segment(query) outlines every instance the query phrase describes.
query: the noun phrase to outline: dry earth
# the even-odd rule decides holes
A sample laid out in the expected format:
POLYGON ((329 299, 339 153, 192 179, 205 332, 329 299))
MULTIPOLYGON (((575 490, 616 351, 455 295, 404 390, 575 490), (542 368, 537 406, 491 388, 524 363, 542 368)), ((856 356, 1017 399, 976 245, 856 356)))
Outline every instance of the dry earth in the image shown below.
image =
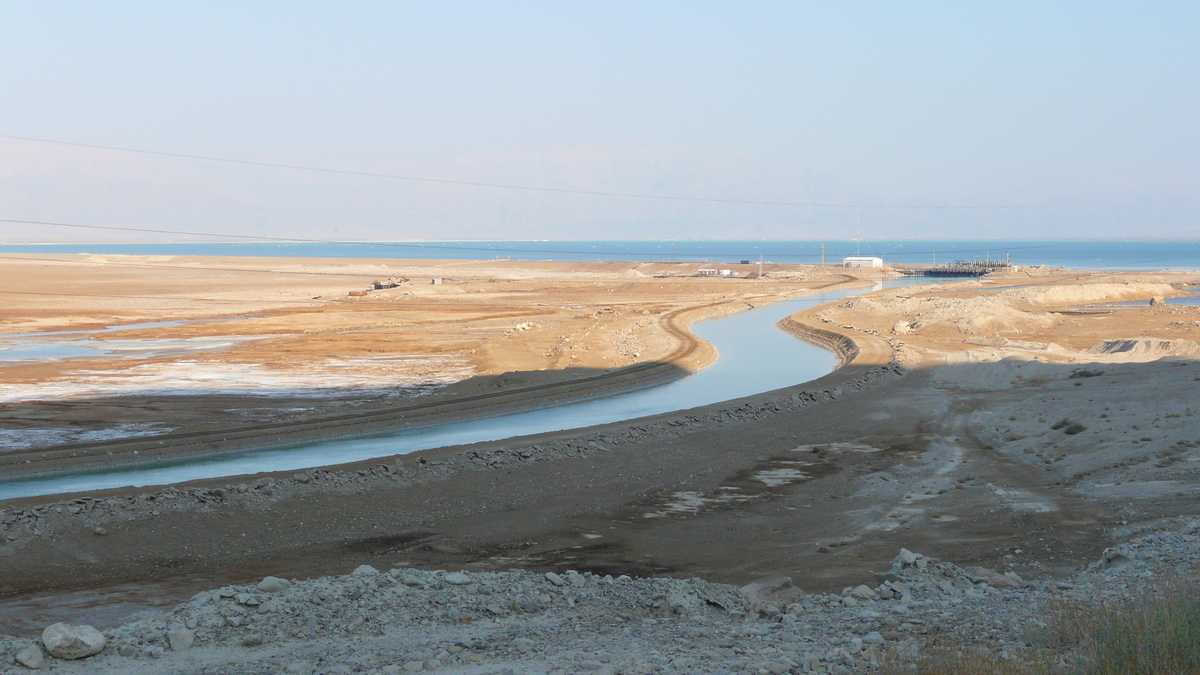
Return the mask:
POLYGON ((843 350, 848 365, 818 381, 741 400, 604 427, 419 453, 356 465, 141 491, 133 490, 4 504, 0 567, 11 609, 0 621, 7 631, 30 636, 51 620, 97 616, 97 624, 123 621, 96 609, 123 601, 125 613, 173 603, 219 583, 252 581, 268 573, 305 579, 363 564, 431 569, 587 571, 600 575, 675 576, 738 583, 786 574, 807 591, 836 592, 888 567, 901 546, 964 566, 980 565, 1050 586, 1138 534, 1200 512, 1200 366, 1195 359, 1200 308, 1148 304, 1151 297, 1180 295, 1198 276, 1179 274, 1094 276, 1052 273, 999 280, 990 286, 1036 286, 991 290, 975 282, 888 291, 795 315, 783 327, 843 350), (1145 307, 1093 308, 1087 306, 1138 299, 1145 307))
MULTIPOLYGON (((716 354, 685 331, 689 323, 847 280, 845 275, 768 264, 766 280, 696 278, 700 264, 574 263, 490 261, 406 261, 77 255, 73 256, 4 256, 0 271, 0 447, 0 475, 48 472, 84 461, 111 463, 176 455, 230 451, 264 444, 275 426, 274 442, 393 428, 639 387, 680 376, 710 363, 716 354), (42 356, 64 346, 85 353, 70 359, 13 360, 21 354, 42 356), (353 296, 376 281, 400 285, 353 296), (131 438, 147 439, 140 445, 119 442, 131 438)), ((742 278, 758 266, 728 266, 742 278)))

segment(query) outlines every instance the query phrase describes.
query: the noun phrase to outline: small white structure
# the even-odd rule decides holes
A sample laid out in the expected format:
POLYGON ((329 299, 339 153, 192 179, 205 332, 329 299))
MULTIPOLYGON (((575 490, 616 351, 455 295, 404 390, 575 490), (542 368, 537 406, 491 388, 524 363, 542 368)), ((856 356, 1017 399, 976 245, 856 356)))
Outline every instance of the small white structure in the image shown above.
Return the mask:
POLYGON ((697 270, 697 276, 718 276, 718 270, 714 269, 706 268, 702 268, 697 270))
POLYGON ((847 268, 883 268, 883 259, 878 257, 858 256, 845 257, 843 261, 843 266, 847 268))
POLYGON ((723 269, 719 271, 719 273, 721 277, 731 277, 732 275, 732 270, 728 269, 723 269))

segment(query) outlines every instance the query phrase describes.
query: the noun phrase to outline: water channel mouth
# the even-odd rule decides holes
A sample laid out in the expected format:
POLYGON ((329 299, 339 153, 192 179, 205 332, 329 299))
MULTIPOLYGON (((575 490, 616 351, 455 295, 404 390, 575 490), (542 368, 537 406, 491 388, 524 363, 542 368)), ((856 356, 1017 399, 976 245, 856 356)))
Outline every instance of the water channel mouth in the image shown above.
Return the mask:
MULTIPOLYGON (((131 486, 139 487, 254 473, 305 469, 439 448, 600 425, 702 406, 792 386, 821 377, 836 368, 837 358, 825 349, 803 341, 779 330, 774 323, 794 312, 866 292, 861 288, 817 293, 694 324, 690 331, 715 346, 719 355, 715 364, 695 374, 651 388, 549 408, 371 436, 306 443, 294 446, 135 467, 105 469, 35 478, 0 481, 0 500, 131 486)), ((871 289, 932 283, 928 278, 889 279, 871 289)))

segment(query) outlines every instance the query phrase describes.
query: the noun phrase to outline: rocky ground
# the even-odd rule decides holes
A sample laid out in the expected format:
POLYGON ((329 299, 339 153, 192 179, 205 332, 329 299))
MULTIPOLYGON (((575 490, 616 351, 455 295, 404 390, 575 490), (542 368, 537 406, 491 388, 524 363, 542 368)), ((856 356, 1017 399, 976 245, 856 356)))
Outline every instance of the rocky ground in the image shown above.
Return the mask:
POLYGON ((110 628, 93 647, 99 654, 68 660, 45 653, 51 641, 0 637, 0 662, 8 673, 44 668, 57 673, 267 673, 388 674, 433 671, 480 674, 593 672, 599 675, 702 674, 871 673, 884 663, 915 662, 927 644, 947 641, 1013 658, 1042 640, 1039 631, 1054 606, 1108 602, 1145 593, 1160 580, 1193 573, 1200 560, 1200 521, 1181 521, 1105 551, 1101 558, 1070 579, 1026 579, 980 567, 964 568, 902 549, 889 570, 863 574, 863 583, 836 593, 808 595, 785 578, 765 579, 740 588, 694 579, 603 577, 587 573, 455 572, 362 566, 349 575, 300 581, 268 577, 256 585, 230 586, 201 593, 162 616, 110 628))

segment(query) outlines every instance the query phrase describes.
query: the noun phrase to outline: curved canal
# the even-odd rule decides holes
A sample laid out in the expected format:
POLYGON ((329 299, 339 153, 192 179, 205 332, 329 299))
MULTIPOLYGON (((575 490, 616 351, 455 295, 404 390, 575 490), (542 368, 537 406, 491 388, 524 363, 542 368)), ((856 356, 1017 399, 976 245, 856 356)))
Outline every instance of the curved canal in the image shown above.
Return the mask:
MULTIPOLYGON (((714 364, 698 373, 652 388, 538 410, 365 437, 325 441, 295 446, 144 466, 94 471, 0 482, 0 499, 133 486, 159 485, 192 480, 273 471, 296 470, 445 447, 611 423, 711 404, 795 385, 821 377, 835 369, 838 360, 829 351, 796 338, 776 328, 775 323, 796 311, 866 292, 862 288, 817 293, 694 324, 690 331, 715 346, 720 356, 714 364)), ((888 286, 930 283, 931 279, 898 279, 885 282, 888 286)))

